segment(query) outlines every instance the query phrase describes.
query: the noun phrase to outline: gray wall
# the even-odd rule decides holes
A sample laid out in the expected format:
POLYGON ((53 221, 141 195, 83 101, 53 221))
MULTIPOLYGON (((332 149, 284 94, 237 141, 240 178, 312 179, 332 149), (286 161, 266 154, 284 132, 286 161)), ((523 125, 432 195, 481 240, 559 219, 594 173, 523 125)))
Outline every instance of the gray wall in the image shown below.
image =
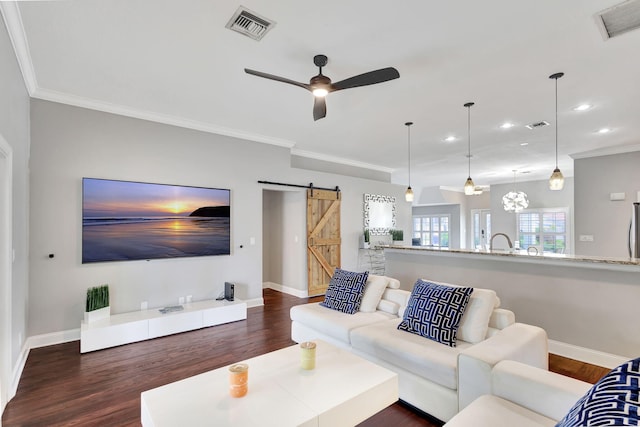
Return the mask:
MULTIPOLYGON (((24 84, 4 22, 0 18, 0 133, 12 149, 13 156, 12 199, 12 242, 15 253, 15 259, 12 265, 11 310, 11 326, 12 334, 10 338, 11 366, 14 367, 18 359, 22 344, 27 334, 28 270, 29 167, 29 96, 24 84)), ((3 342, 2 347, 8 344, 3 342)))
MULTIPOLYGON (((386 194, 401 199, 405 188, 392 184, 290 167, 290 154, 288 149, 134 119, 43 101, 34 100, 32 104, 30 274, 29 335, 77 329, 81 319, 86 288, 108 282, 112 291, 111 304, 114 313, 138 310, 141 301, 148 301, 149 307, 175 304, 180 296, 192 295, 195 300, 215 297, 221 292, 224 281, 235 281, 239 299, 258 299, 262 297, 263 267, 263 187, 257 180, 303 184, 311 182, 320 187, 340 187, 342 191, 342 264, 344 268, 357 268, 358 239, 363 227, 362 206, 364 193, 386 194), (81 177, 90 177, 225 188, 232 190, 232 252, 230 256, 91 264, 81 265, 81 177), (250 238, 255 238, 256 245, 250 245, 250 238), (56 254, 52 260, 46 256, 50 253, 56 254)), ((398 227, 409 231, 411 217, 409 204, 398 203, 398 227)))
POLYGON ((501 306, 515 312, 516 321, 539 326, 546 330, 550 339, 577 346, 631 358, 640 355, 640 337, 638 333, 637 306, 640 296, 640 284, 637 271, 612 271, 600 269, 575 267, 569 264, 559 266, 553 263, 542 264, 510 261, 478 255, 465 256, 460 254, 435 254, 393 253, 386 250, 387 274, 400 280, 403 288, 409 290, 418 278, 423 278, 451 283, 492 289, 496 291, 501 300, 501 306))
POLYGON ((575 219, 576 253, 587 255, 613 257, 628 257, 627 242, 627 236, 631 212, 631 203, 637 201, 637 195, 640 190, 640 151, 628 153, 580 159, 574 160, 576 186, 575 191, 575 219), (610 201, 610 194, 614 192, 626 192, 626 201, 610 201), (594 237, 594 242, 579 242, 579 235, 590 235, 594 237))

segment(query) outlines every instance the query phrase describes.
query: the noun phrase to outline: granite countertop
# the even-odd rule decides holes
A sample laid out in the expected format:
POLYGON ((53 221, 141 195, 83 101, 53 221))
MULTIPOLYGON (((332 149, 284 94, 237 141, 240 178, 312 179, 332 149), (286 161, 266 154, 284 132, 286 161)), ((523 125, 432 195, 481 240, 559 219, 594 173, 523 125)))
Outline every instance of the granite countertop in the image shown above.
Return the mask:
POLYGON ((571 255, 550 253, 534 254, 529 254, 524 250, 480 250, 458 249, 438 248, 419 246, 382 245, 381 248, 397 251, 403 251, 419 253, 459 254, 469 256, 477 256, 500 257, 505 260, 522 261, 531 261, 538 262, 543 261, 581 264, 587 266, 587 265, 612 266, 625 266, 640 267, 640 258, 626 258, 600 257, 580 255, 571 255))

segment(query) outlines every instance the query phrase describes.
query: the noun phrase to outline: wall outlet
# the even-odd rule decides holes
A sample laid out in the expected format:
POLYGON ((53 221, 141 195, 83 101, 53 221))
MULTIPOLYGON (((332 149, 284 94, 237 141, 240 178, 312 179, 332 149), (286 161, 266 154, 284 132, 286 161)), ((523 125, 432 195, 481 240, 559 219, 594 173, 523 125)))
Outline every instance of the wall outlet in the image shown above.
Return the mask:
POLYGON ((192 301, 192 295, 187 295, 186 297, 186 301, 187 303, 191 303, 192 301))
POLYGON ((148 302, 146 301, 142 301, 140 304, 140 310, 147 310, 148 308, 148 302))
POLYGON ((183 297, 179 297, 178 302, 180 304, 184 304, 185 302, 185 298, 183 297))
POLYGON ((579 238, 580 241, 583 242, 593 242, 594 240, 594 236, 592 235, 580 235, 579 238))

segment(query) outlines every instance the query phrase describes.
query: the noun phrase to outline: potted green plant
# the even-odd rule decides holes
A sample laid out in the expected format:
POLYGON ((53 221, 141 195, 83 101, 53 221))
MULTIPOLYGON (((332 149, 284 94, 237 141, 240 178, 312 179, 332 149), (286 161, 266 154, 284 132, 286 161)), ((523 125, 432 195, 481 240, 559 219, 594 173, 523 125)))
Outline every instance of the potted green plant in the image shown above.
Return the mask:
POLYGON ((90 323, 97 320, 107 318, 110 316, 109 289, 108 285, 104 285, 95 287, 87 289, 87 290, 84 318, 86 323, 90 323))
POLYGON ((365 249, 370 247, 370 232, 368 228, 365 228, 363 234, 363 236, 362 247, 365 248, 365 249))
POLYGON ((390 232, 393 242, 397 242, 402 241, 404 240, 403 235, 403 230, 399 229, 391 229, 390 232))

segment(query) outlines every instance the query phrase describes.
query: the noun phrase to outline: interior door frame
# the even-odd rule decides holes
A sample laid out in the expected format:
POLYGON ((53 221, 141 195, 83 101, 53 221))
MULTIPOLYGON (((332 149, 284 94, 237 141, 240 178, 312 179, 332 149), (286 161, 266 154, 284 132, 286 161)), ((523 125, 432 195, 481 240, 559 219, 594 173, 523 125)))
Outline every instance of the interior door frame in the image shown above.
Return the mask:
POLYGON ((0 415, 11 397, 11 373, 12 331, 11 327, 12 321, 11 301, 12 265, 12 175, 13 156, 11 147, 0 133, 0 233, 1 237, 0 242, 0 310, 2 314, 0 318, 0 415))

